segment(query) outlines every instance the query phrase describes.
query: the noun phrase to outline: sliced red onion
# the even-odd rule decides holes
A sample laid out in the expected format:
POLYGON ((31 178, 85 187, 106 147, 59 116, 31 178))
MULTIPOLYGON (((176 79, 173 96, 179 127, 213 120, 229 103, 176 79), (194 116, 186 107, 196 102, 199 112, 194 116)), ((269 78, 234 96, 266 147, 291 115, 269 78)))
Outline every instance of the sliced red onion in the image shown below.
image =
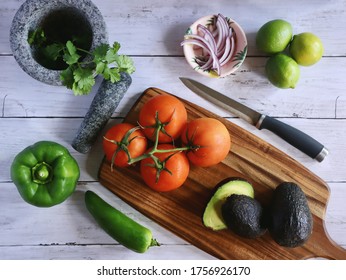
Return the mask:
POLYGON ((228 37, 227 39, 229 40, 225 40, 225 45, 224 52, 223 52, 221 57, 219 59, 221 64, 225 59, 228 55, 229 55, 231 47, 231 39, 230 41, 228 37))
POLYGON ((232 57, 234 52, 234 44, 235 42, 233 30, 230 27, 226 18, 223 15, 219 14, 215 17, 214 28, 210 30, 206 27, 200 24, 197 25, 197 34, 187 35, 186 34, 185 39, 181 44, 181 46, 188 44, 192 44, 197 46, 201 48, 202 54, 200 58, 196 58, 196 62, 200 67, 201 70, 215 70, 220 77, 221 73, 221 67, 227 63, 232 57))
POLYGON ((230 33, 230 28, 226 19, 223 15, 219 14, 218 19, 219 22, 220 20, 220 24, 222 31, 223 29, 223 36, 224 36, 221 44, 219 50, 219 54, 223 54, 225 51, 226 43, 226 39, 227 41, 230 33))
POLYGON ((197 30, 203 32, 204 36, 204 37, 211 45, 214 50, 218 49, 217 48, 216 44, 215 39, 209 30, 204 26, 200 24, 197 26, 197 30))
POLYGON ((227 57, 222 61, 220 61, 220 66, 222 66, 226 64, 233 56, 233 55, 235 48, 233 47, 234 45, 234 40, 233 35, 230 39, 231 41, 231 48, 229 53, 227 57))
POLYGON ((220 22, 217 17, 216 22, 216 28, 218 31, 218 33, 219 37, 218 35, 217 45, 217 49, 220 49, 220 47, 223 42, 222 43, 224 36, 225 38, 224 33, 224 31, 220 22))
POLYGON ((215 52, 216 50, 213 45, 208 42, 205 38, 198 35, 188 35, 188 38, 194 39, 199 41, 201 42, 211 50, 211 52, 215 52))
POLYGON ((200 47, 205 50, 210 54, 211 51, 209 47, 204 44, 204 43, 199 41, 195 39, 185 39, 182 43, 181 41, 181 46, 185 45, 186 44, 191 44, 196 45, 200 47))
POLYGON ((219 13, 218 18, 221 18, 221 23, 222 21, 223 27, 224 27, 226 32, 226 36, 229 36, 229 31, 230 27, 229 27, 227 19, 221 14, 220 15, 219 13))
POLYGON ((213 65, 213 57, 211 56, 210 55, 207 61, 204 61, 204 63, 201 67, 202 70, 206 70, 210 69, 213 65))

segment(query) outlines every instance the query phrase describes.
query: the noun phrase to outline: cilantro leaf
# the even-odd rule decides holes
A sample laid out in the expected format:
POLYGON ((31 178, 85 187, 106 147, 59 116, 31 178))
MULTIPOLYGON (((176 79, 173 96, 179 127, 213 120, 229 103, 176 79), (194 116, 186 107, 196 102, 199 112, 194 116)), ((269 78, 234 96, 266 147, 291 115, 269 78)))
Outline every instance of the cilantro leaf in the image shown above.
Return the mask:
POLYGON ((71 41, 68 41, 66 44, 66 48, 65 52, 63 56, 64 61, 69 65, 72 65, 78 62, 80 58, 80 56, 77 52, 77 50, 76 48, 71 41))
POLYGON ((55 43, 50 45, 49 45, 44 48, 43 51, 46 57, 51 59, 52 60, 56 61, 60 55, 60 53, 64 50, 64 46, 61 44, 55 43))
POLYGON ((106 55, 108 50, 109 50, 109 45, 107 44, 101 44, 100 46, 96 47, 94 51, 93 52, 94 58, 94 62, 97 64, 105 60, 106 55))
POLYGON ((96 70, 95 68, 96 74, 103 74, 106 68, 108 68, 108 67, 107 63, 106 63, 102 61, 100 63, 99 61, 96 65, 96 70))
POLYGON ((119 50, 121 46, 120 43, 116 42, 114 42, 112 48, 115 53, 117 53, 119 50))
POLYGON ((67 41, 66 43, 66 47, 69 54, 72 55, 76 54, 77 52, 77 50, 73 43, 71 41, 67 41))
POLYGON ((80 57, 78 54, 71 55, 66 53, 65 53, 63 57, 64 61, 69 65, 72 65, 78 62, 80 57))
POLYGON ((72 89, 74 81, 74 77, 73 72, 74 71, 72 65, 61 72, 60 77, 61 80, 63 85, 70 89, 72 89))
POLYGON ((109 73, 110 71, 110 79, 112 83, 114 83, 120 80, 120 77, 121 79, 120 73, 118 68, 110 68, 109 73))
POLYGON ((28 40, 29 45, 42 46, 47 40, 47 39, 43 30, 44 29, 39 28, 33 31, 29 31, 28 40))
POLYGON ((110 68, 107 66, 108 67, 104 70, 103 75, 106 80, 110 80, 113 84, 114 83, 120 80, 120 73, 118 68, 110 68))
POLYGON ((105 57, 105 59, 108 63, 109 64, 113 63, 117 60, 118 56, 118 54, 117 53, 120 48, 120 44, 118 42, 114 42, 113 46, 109 48, 105 57))
POLYGON ((88 68, 83 68, 79 67, 73 71, 74 83, 73 82, 72 90, 74 91, 75 95, 81 95, 88 94, 91 90, 94 84, 95 84, 95 80, 93 76, 93 72, 92 69, 88 68))
POLYGON ((123 71, 129 74, 133 74, 131 73, 135 72, 135 69, 133 61, 131 58, 125 55, 119 55, 116 61, 121 72, 122 71, 123 71))
POLYGON ((117 52, 115 52, 112 48, 108 50, 106 56, 105 55, 105 60, 106 60, 108 64, 110 64, 116 61, 117 57, 118 57, 117 52))

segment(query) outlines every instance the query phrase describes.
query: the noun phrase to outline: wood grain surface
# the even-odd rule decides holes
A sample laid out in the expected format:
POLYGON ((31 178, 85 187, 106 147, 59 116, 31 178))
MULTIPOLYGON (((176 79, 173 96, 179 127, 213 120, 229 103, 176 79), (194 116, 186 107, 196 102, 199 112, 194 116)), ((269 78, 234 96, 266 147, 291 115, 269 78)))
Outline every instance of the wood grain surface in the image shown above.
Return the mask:
MULTIPOLYGON (((161 193, 153 191, 144 184, 136 167, 115 170, 111 172, 110 163, 104 160, 101 165, 99 172, 99 179, 102 184, 126 202, 167 229, 215 257, 222 259, 304 259, 314 257, 321 257, 335 259, 346 259, 346 251, 334 243, 326 234, 324 224, 325 211, 329 196, 329 189, 325 182, 296 161, 271 145, 236 125, 192 103, 182 100, 185 104, 190 119, 202 117, 210 117, 217 118, 225 124, 231 134, 232 144, 230 152, 224 161, 217 165, 208 168, 192 167, 188 179, 181 188, 167 193, 161 193), (255 191, 255 197, 265 206, 271 197, 273 190, 280 182, 289 181, 297 183, 306 194, 313 217, 313 232, 310 238, 303 246, 291 249, 279 246, 273 241, 268 232, 263 236, 254 240, 238 237, 229 230, 213 231, 203 226, 202 217, 204 209, 216 186, 228 178, 235 176, 245 178, 253 184, 255 191)), ((136 124, 140 107, 150 98, 159 94, 170 94, 157 88, 148 88, 139 99, 130 111, 124 121, 136 124)))

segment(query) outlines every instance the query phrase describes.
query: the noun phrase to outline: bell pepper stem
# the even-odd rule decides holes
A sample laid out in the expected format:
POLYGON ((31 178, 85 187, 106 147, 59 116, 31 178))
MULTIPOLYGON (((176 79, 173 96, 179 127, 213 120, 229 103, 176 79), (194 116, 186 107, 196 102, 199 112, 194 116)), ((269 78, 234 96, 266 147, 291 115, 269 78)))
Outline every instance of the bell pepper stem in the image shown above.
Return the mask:
POLYGON ((51 166, 44 162, 38 162, 32 169, 32 174, 33 182, 40 184, 46 184, 52 180, 52 170, 51 166))

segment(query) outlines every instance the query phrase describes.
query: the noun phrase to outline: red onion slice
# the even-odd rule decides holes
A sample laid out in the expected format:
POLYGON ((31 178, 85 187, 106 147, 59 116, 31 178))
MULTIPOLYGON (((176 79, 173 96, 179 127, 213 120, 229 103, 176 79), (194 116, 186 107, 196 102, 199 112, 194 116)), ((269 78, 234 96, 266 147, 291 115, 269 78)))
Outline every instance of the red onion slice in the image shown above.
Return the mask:
POLYGON ((194 39, 185 39, 182 43, 181 41, 181 46, 185 45, 186 44, 191 44, 196 45, 207 51, 209 54, 211 51, 209 47, 204 44, 204 43, 194 39))
POLYGON ((209 30, 204 26, 200 24, 197 27, 197 31, 199 31, 203 33, 204 34, 204 38, 211 44, 212 48, 216 50, 217 48, 216 44, 215 39, 209 30))
POLYGON ((234 40, 233 36, 230 38, 231 42, 231 46, 230 51, 227 57, 222 61, 220 63, 221 66, 225 65, 233 56, 234 50, 235 49, 234 46, 234 40))

